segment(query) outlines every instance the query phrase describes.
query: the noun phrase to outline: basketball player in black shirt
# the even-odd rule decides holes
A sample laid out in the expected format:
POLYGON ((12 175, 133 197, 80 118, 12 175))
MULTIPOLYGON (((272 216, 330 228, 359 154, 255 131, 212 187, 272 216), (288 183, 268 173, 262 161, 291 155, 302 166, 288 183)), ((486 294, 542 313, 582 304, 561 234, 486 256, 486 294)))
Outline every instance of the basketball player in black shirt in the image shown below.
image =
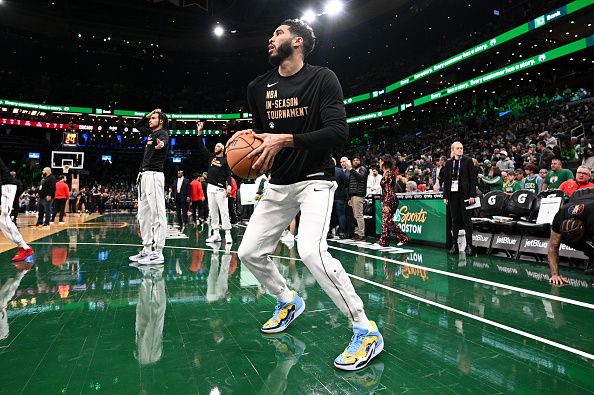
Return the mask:
MULTIPOLYGON (((214 155, 210 153, 204 145, 202 139, 198 138, 198 147, 204 156, 209 158, 209 165, 207 179, 208 187, 204 194, 207 196, 210 229, 213 233, 205 241, 209 243, 215 243, 221 241, 221 237, 219 231, 221 227, 225 232, 225 243, 229 245, 233 243, 231 232, 231 224, 230 220, 228 199, 231 193, 232 184, 231 177, 231 171, 227 163, 227 159, 225 155, 225 148, 223 144, 217 143, 214 150, 214 155)), ((204 122, 197 122, 198 136, 202 136, 204 122)))
POLYGON ((560 244, 563 243, 572 248, 583 252, 589 259, 585 272, 587 274, 594 274, 594 248, 591 244, 594 236, 594 203, 588 202, 584 203, 572 203, 562 206, 556 214, 551 225, 551 234, 548 247, 548 255, 549 265, 551 272, 550 283, 556 285, 568 284, 567 278, 561 276, 559 272, 559 256, 560 244))
POLYGON ((165 244, 167 225, 164 190, 164 177, 163 168, 167 155, 169 135, 167 130, 168 122, 167 116, 159 109, 155 109, 137 123, 136 127, 147 139, 143 159, 140 166, 138 178, 138 211, 137 216, 142 237, 143 249, 140 253, 130 257, 131 261, 147 265, 164 263, 164 258, 162 252, 165 244))
POLYGON ((248 104, 253 116, 253 128, 242 133, 258 133, 264 143, 250 155, 260 155, 253 167, 262 173, 271 171, 270 184, 253 213, 238 251, 241 260, 257 278, 278 300, 274 315, 260 328, 263 333, 274 333, 284 331, 304 310, 305 302, 297 293, 288 288, 286 281, 272 261, 266 257, 273 252, 280 237, 297 213, 301 212, 298 247, 301 258, 322 288, 352 323, 355 334, 347 348, 334 361, 335 367, 345 370, 357 370, 366 366, 383 348, 383 339, 375 323, 366 317, 362 301, 355 291, 341 263, 329 254, 326 241, 335 191, 337 187, 331 153, 344 145, 349 137, 341 86, 335 74, 329 69, 304 63, 304 58, 314 49, 315 37, 312 29, 301 20, 285 20, 274 32, 268 43, 269 60, 276 67, 248 84, 248 104))

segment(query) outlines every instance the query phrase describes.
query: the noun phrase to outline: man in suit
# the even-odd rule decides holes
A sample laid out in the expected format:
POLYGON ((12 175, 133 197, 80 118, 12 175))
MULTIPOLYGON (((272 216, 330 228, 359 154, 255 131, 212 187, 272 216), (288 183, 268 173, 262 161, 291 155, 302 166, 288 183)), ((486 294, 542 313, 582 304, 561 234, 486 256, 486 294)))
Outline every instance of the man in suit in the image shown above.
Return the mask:
POLYGON ((448 206, 451 219, 452 237, 452 245, 450 251, 451 254, 458 253, 458 233, 460 229, 460 221, 464 226, 467 245, 465 251, 466 255, 474 253, 472 245, 472 230, 471 213, 466 208, 467 205, 474 204, 476 196, 477 174, 472 159, 463 156, 463 144, 457 141, 451 145, 451 159, 447 161, 443 172, 444 182, 444 201, 448 206))
POLYGON ((182 170, 177 171, 177 177, 174 181, 172 186, 173 188, 173 195, 175 203, 177 218, 180 226, 180 230, 183 232, 188 222, 188 215, 187 215, 189 204, 191 200, 189 189, 189 180, 185 178, 182 170))

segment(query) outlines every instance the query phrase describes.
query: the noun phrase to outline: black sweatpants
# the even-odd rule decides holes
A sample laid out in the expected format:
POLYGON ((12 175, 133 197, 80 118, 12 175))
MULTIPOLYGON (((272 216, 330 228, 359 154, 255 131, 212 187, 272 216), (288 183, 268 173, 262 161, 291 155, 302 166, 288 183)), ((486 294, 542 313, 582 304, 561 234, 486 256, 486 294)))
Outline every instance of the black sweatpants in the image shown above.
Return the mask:
POLYGON ((229 196, 228 201, 228 205, 230 220, 230 222, 232 225, 237 223, 238 221, 237 216, 236 203, 236 199, 229 196))
POLYGON ((470 210, 466 210, 466 202, 464 202, 464 197, 458 193, 454 192, 450 194, 450 198, 448 202, 449 210, 451 218, 452 236, 452 245, 457 245, 458 235, 462 223, 464 227, 466 235, 466 241, 468 246, 472 246, 472 227, 471 214, 470 210))
POLYGON ((58 213, 60 214, 59 219, 60 222, 64 222, 63 221, 65 215, 65 211, 67 199, 55 199, 54 201, 52 219, 51 218, 52 223, 54 221, 57 214, 58 213))
POLYGON ((177 215, 177 219, 180 226, 184 226, 187 225, 188 221, 188 214, 187 216, 188 208, 188 202, 184 200, 180 199, 176 199, 175 206, 177 215))
POLYGON ((204 209, 204 200, 199 200, 197 201, 192 201, 191 210, 194 223, 196 224, 198 223, 198 219, 203 220, 205 220, 204 209))

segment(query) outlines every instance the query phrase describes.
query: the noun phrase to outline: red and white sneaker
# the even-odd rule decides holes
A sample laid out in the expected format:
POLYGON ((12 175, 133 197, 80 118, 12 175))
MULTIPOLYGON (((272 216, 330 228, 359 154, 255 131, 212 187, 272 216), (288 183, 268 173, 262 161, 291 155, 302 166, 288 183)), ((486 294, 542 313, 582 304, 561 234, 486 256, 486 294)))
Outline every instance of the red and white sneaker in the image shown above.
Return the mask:
POLYGON ((17 253, 12 259, 13 262, 23 261, 30 256, 34 254, 34 250, 31 248, 25 249, 21 247, 20 246, 17 253))

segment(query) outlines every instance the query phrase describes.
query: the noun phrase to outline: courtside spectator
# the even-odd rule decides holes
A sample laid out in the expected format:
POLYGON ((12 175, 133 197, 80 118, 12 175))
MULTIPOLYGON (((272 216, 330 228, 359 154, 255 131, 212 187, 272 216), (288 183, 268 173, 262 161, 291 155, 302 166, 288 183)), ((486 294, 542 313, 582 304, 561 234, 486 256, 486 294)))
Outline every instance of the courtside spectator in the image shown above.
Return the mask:
POLYGON ((513 172, 514 168, 514 164, 512 160, 508 158, 508 154, 506 150, 501 150, 499 153, 500 160, 496 163, 496 165, 502 172, 505 171, 509 173, 509 172, 513 172))
POLYGON ((501 170, 497 167, 492 167, 489 176, 485 176, 479 173, 478 175, 480 182, 480 184, 486 187, 488 191, 499 190, 503 190, 503 185, 504 179, 503 181, 501 170))
POLYGON ((543 190, 554 189, 558 189, 561 184, 565 181, 574 179, 573 173, 569 170, 563 168, 562 161, 556 158, 551 161, 551 171, 548 172, 543 185, 543 190))
POLYGON ((69 198, 70 192, 69 188, 64 176, 62 175, 57 177, 58 180, 55 186, 55 196, 53 212, 52 217, 52 222, 54 222, 56 216, 59 212, 59 223, 64 225, 64 218, 65 214, 66 204, 69 198))
POLYGON ((372 165, 370 173, 367 180, 367 195, 381 195, 382 191, 381 184, 382 176, 378 172, 378 168, 372 165))
POLYGON ((204 213, 204 202, 205 196, 202 187, 201 177, 199 173, 195 173, 194 178, 190 183, 190 191, 192 203, 191 204, 192 217, 195 225, 204 222, 205 218, 204 213))
POLYGON ((588 167, 584 166, 579 166, 576 172, 576 179, 568 180, 563 182, 559 187, 559 189, 565 192, 569 197, 577 190, 588 188, 594 188, 594 183, 591 182, 591 173, 588 167))
POLYGON ((531 191, 537 195, 542 189, 542 185, 545 180, 537 174, 535 174, 537 167, 532 163, 527 163, 524 167, 526 173, 526 177, 522 180, 522 184, 521 189, 526 189, 531 191))

